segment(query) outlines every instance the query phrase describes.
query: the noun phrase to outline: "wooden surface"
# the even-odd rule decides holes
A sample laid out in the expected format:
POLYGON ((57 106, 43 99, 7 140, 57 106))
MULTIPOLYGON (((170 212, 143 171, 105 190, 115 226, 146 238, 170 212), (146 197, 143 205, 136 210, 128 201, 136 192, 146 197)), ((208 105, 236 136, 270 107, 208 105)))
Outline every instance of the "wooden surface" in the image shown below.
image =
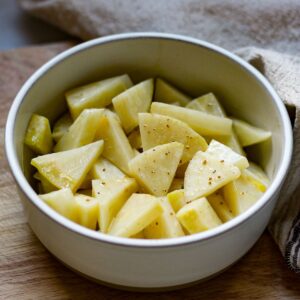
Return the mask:
MULTIPOLYGON (((252 250, 232 268, 214 279, 182 290, 156 294, 137 293, 121 291, 95 284, 81 277, 69 270, 52 257, 31 232, 22 213, 22 207, 17 195, 14 183, 5 160, 3 146, 5 121, 10 104, 22 84, 34 70, 54 55, 69 47, 71 43, 63 43, 52 45, 19 49, 0 53, 0 135, 1 139, 0 156, 0 260, 0 299, 151 299, 155 298, 164 299, 264 299, 300 299, 300 277, 288 270, 276 246, 268 233, 264 234, 252 250)), ((219 253, 222 255, 222 248, 219 253)))

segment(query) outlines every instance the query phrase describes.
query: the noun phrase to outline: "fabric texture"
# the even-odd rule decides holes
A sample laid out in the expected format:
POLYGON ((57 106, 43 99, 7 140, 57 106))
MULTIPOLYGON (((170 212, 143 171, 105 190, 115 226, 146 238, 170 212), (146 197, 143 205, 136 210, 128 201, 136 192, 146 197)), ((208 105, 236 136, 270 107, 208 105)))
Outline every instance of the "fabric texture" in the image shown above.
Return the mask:
POLYGON ((156 31, 183 34, 199 38, 216 44, 233 51, 252 64, 263 73, 275 88, 286 105, 290 107, 294 132, 294 149, 291 167, 269 226, 270 231, 278 245, 288 264, 295 271, 300 272, 300 201, 298 197, 300 192, 300 58, 298 54, 300 50, 300 0, 254 0, 250 1, 220 0, 116 0, 67 0, 19 0, 22 7, 35 16, 47 21, 71 34, 85 40, 114 33, 140 31, 156 31))

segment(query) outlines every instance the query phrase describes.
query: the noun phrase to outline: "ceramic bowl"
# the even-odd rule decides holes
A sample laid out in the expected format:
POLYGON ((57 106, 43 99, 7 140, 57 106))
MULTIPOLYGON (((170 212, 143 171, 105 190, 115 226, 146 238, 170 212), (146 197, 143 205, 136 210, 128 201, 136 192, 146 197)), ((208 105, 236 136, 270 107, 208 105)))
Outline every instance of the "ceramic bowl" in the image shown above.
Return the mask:
POLYGON ((197 39, 172 34, 150 33, 129 33, 100 38, 83 43, 60 54, 45 64, 32 75, 23 86, 13 102, 7 121, 5 138, 7 158, 24 206, 30 227, 39 239, 51 253, 66 265, 83 275, 97 281, 120 287, 149 289, 174 288, 208 278, 224 270, 236 262, 253 246, 264 230, 269 220, 290 163, 292 148, 292 133, 289 117, 281 100, 267 80, 255 69, 239 57, 219 47, 197 39), (230 221, 214 229, 201 233, 179 238, 158 240, 128 239, 111 236, 84 228, 66 219, 47 206, 38 196, 30 184, 30 155, 23 146, 24 134, 32 113, 40 113, 53 120, 65 110, 64 92, 72 87, 127 72, 135 82, 151 77, 163 77, 192 96, 198 96, 207 92, 214 92, 221 101, 228 112, 273 133, 272 141, 254 149, 255 157, 265 168, 272 183, 261 199, 246 212, 230 221))

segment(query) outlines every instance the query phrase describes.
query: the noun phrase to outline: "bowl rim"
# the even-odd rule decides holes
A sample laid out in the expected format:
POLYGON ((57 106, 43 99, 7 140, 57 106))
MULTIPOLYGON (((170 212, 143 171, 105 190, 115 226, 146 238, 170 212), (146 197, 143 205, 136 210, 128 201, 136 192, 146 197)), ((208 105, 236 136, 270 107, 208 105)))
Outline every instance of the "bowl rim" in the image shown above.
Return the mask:
POLYGON ((191 37, 176 34, 152 32, 140 32, 138 33, 126 33, 111 35, 94 39, 80 44, 62 52, 41 66, 38 70, 33 73, 23 85, 12 103, 7 119, 5 133, 5 151, 7 160, 15 181, 20 189, 34 206, 48 218, 53 222, 57 223, 66 229, 81 236, 101 242, 125 247, 144 248, 160 248, 184 246, 194 243, 203 242, 221 235, 233 230, 241 225, 267 205, 272 196, 277 192, 286 176, 291 161, 293 144, 292 129, 290 120, 284 104, 274 89, 265 77, 251 65, 241 58, 231 52, 211 43, 191 37), (141 239, 134 239, 112 236, 99 232, 91 230, 71 221, 57 213, 41 200, 28 182, 24 175, 17 157, 16 150, 14 144, 14 133, 15 123, 19 108, 27 93, 37 80, 44 75, 57 64, 69 57, 77 53, 96 46, 117 41, 128 40, 133 39, 158 39, 171 40, 179 42, 191 44, 209 50, 226 57, 241 67, 261 83, 271 96, 273 102, 279 114, 284 133, 283 152, 277 174, 269 187, 260 200, 245 212, 224 224, 210 230, 187 236, 167 239, 155 239, 151 240, 141 239))

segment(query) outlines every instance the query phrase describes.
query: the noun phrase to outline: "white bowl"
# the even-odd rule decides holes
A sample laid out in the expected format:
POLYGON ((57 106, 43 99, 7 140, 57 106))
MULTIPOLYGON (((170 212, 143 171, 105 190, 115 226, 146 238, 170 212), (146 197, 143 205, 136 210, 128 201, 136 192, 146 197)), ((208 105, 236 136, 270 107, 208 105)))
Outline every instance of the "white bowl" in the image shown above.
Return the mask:
POLYGON ((171 288, 201 280, 216 274, 233 264, 247 252, 257 240, 267 225, 289 166, 292 152, 292 132, 289 118, 282 102, 270 84, 257 70, 235 55, 217 46, 192 38, 170 34, 152 33, 129 33, 101 38, 83 43, 60 54, 44 65, 29 78, 15 98, 8 116, 5 139, 7 159, 19 190, 31 228, 48 250, 70 268, 92 279, 121 287, 138 288, 171 288), (157 240, 128 239, 110 236, 84 228, 62 217, 41 201, 29 183, 29 164, 30 154, 23 147, 24 134, 30 117, 35 112, 43 114, 52 120, 66 109, 63 94, 67 90, 77 85, 128 72, 134 81, 157 76, 164 77, 193 96, 197 96, 212 91, 220 98, 227 111, 273 133, 272 141, 259 148, 257 155, 273 182, 261 199, 247 211, 229 222, 209 231, 180 238, 157 240))

